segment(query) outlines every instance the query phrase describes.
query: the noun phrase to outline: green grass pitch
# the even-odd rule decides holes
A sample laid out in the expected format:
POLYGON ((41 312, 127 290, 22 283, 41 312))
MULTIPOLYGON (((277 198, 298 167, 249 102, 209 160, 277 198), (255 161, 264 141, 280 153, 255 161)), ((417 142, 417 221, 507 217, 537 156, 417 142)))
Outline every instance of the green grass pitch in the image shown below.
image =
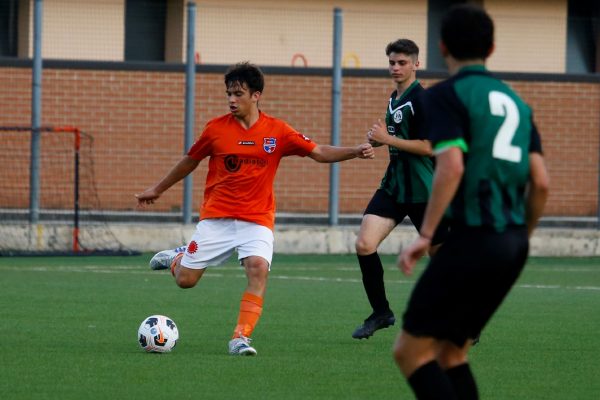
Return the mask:
MULTIPOLYGON (((210 269, 195 289, 178 289, 167 271, 153 272, 146 267, 150 254, 132 257, 0 258, 0 391, 3 399, 309 399, 409 399, 413 396, 392 360, 391 347, 401 324, 379 332, 368 340, 352 340, 351 331, 370 313, 354 255, 275 255, 263 315, 252 337, 259 356, 240 358, 227 355, 227 344, 237 317, 240 296, 245 285, 244 272, 233 260, 223 267, 210 269), (167 314, 179 325, 180 339, 172 354, 144 354, 137 344, 137 327, 150 314, 167 314)), ((596 399, 600 390, 600 258, 531 258, 520 280, 470 355, 482 399, 596 399)), ((405 278, 394 266, 395 257, 385 255, 386 283, 389 299, 399 320, 421 265, 413 278, 405 278)))

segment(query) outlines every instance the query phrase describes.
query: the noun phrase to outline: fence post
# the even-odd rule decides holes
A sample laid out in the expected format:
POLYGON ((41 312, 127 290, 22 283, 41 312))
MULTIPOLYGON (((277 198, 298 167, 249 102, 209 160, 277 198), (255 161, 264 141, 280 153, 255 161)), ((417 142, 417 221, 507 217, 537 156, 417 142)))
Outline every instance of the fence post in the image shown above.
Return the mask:
MULTIPOLYGON (((332 80, 332 114, 331 118, 332 122, 331 143, 334 146, 339 146, 340 142, 341 97, 342 83, 342 35, 343 17, 341 8, 334 8, 333 53, 332 80)), ((338 225, 339 213, 339 163, 331 163, 330 168, 329 209, 329 225, 333 226, 338 225)))
MULTIPOLYGON (((196 56, 195 47, 196 4, 192 2, 187 2, 187 42, 186 65, 185 100, 184 135, 184 154, 188 151, 193 144, 194 136, 195 98, 195 75, 196 69, 195 56, 196 56)), ((192 190, 193 184, 193 178, 191 173, 184 180, 183 207, 183 224, 190 224, 192 220, 193 198, 193 194, 192 190)))
POLYGON ((32 76, 32 89, 31 122, 32 128, 31 132, 30 187, 30 212, 29 219, 31 224, 37 224, 39 220, 40 175, 40 154, 41 136, 40 132, 41 122, 41 101, 42 79, 42 53, 41 55, 43 3, 42 0, 35 0, 33 14, 33 53, 32 76))

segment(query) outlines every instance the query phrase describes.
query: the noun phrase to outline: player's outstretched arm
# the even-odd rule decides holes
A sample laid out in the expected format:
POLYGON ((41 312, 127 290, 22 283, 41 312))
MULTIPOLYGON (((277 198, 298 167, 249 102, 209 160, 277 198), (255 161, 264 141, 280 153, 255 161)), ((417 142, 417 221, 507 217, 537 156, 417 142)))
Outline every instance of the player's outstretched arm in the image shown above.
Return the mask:
POLYGON ((317 162, 326 163, 338 162, 355 158, 370 159, 374 158, 374 150, 370 143, 364 143, 354 147, 342 147, 326 145, 317 145, 308 156, 317 162))
POLYGON ((135 195, 138 202, 138 207, 143 207, 148 204, 152 204, 167 190, 176 183, 183 179, 197 167, 200 161, 192 158, 188 156, 184 156, 159 182, 145 190, 144 192, 135 195))
POLYGON ((428 140, 423 140, 413 139, 407 140, 388 134, 386 125, 380 120, 377 121, 367 133, 367 140, 372 144, 374 143, 383 144, 397 148, 400 150, 412 153, 421 156, 433 156, 431 144, 428 140))
POLYGON ((530 163, 530 180, 527 191, 526 198, 526 220, 529 236, 531 236, 543 212, 547 200, 549 189, 549 179, 543 158, 540 153, 530 153, 529 157, 530 163))

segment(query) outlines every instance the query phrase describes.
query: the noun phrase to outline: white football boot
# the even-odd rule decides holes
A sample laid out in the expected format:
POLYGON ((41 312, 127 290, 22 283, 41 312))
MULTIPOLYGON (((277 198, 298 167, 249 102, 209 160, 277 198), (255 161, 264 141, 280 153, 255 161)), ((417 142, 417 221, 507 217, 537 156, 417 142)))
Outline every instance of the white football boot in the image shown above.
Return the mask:
POLYGON ((249 356, 253 356, 257 354, 257 351, 250 345, 251 339, 243 336, 229 340, 229 354, 232 355, 249 356))
POLYGON ((152 258, 149 263, 151 270, 160 270, 169 269, 173 261, 177 255, 185 252, 187 247, 186 246, 182 246, 174 249, 164 250, 155 254, 152 258))

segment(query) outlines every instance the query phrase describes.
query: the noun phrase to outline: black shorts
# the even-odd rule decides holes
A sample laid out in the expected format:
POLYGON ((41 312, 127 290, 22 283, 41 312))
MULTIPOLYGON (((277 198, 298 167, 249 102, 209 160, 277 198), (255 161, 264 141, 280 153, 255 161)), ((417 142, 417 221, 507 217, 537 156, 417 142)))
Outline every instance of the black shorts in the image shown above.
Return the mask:
MULTIPOLYGON (((427 203, 399 203, 391 196, 379 188, 373 196, 368 205, 364 213, 375 215, 386 218, 394 219, 396 224, 400 224, 407 215, 417 230, 420 230, 423 220, 427 203)), ((440 244, 445 240, 448 233, 448 226, 443 221, 438 227, 432 239, 432 245, 440 244)))
POLYGON ((497 309, 517 279, 527 259, 529 244, 526 227, 511 227, 501 234, 489 229, 475 228, 451 229, 446 241, 434 256, 414 287, 404 315, 403 329, 414 336, 426 336, 444 340, 448 340, 461 347, 470 339, 476 338, 497 309))

